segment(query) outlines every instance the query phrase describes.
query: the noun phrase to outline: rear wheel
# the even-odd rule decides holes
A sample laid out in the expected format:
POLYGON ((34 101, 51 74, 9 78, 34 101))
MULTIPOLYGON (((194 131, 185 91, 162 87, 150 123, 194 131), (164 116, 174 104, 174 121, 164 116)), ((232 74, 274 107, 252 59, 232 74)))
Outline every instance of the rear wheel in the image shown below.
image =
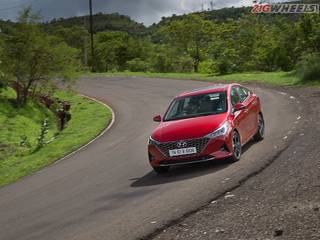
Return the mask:
POLYGON ((229 160, 231 162, 236 162, 240 160, 242 152, 242 149, 240 137, 239 133, 236 131, 234 131, 232 137, 233 153, 229 160))
POLYGON ((259 113, 258 118, 258 127, 257 132, 254 136, 254 140, 256 141, 260 141, 264 138, 265 126, 263 115, 262 113, 259 113))
POLYGON ((163 174, 168 172, 170 168, 169 166, 161 166, 157 167, 153 167, 154 171, 159 174, 163 174))

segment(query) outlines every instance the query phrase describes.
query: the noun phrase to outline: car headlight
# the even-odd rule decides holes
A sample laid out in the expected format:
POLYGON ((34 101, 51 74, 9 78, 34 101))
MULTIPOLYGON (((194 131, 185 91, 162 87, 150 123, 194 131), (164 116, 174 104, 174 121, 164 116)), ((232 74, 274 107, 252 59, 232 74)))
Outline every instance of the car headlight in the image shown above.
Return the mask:
POLYGON ((158 145, 161 143, 153 139, 152 138, 151 136, 149 139, 149 145, 158 145))
POLYGON ((230 125, 228 121, 227 121, 223 123, 221 127, 218 128, 218 129, 211 133, 205 136, 206 138, 210 138, 212 139, 217 137, 226 135, 229 129, 230 129, 230 125))

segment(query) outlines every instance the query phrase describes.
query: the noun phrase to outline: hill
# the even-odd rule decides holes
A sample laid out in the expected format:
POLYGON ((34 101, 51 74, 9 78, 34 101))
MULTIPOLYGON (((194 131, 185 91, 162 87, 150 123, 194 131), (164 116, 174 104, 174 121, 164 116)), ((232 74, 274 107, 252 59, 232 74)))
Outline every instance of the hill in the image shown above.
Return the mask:
MULTIPOLYGON (((119 13, 106 14, 102 13, 97 14, 93 15, 93 28, 95 33, 109 30, 110 31, 121 31, 126 32, 132 35, 141 36, 145 35, 147 33, 147 29, 144 25, 133 20, 129 17, 124 15, 120 15, 119 13)), ((89 16, 83 16, 77 17, 55 19, 45 24, 47 27, 64 26, 62 27, 84 26, 89 30, 89 16)))

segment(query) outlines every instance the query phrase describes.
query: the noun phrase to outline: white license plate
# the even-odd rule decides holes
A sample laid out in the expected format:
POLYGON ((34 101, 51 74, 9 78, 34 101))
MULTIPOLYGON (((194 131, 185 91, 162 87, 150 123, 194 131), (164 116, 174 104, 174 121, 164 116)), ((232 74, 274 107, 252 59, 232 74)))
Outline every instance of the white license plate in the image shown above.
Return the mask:
POLYGON ((169 150, 169 153, 170 157, 179 156, 192 154, 196 154, 197 152, 197 151, 196 147, 192 147, 188 148, 184 148, 180 149, 169 150))

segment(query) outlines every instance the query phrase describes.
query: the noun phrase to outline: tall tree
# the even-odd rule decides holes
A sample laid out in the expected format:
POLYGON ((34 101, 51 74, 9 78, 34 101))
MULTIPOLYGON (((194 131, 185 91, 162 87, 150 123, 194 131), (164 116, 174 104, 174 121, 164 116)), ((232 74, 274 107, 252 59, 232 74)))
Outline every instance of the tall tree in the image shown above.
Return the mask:
POLYGON ((45 85, 52 82, 53 78, 65 80, 69 80, 73 71, 79 66, 77 58, 78 51, 68 46, 63 42, 44 33, 40 28, 38 22, 38 15, 33 14, 30 8, 26 8, 21 14, 18 23, 9 34, 4 41, 4 49, 1 57, 3 60, 5 73, 12 78, 17 94, 17 101, 18 105, 22 105, 26 103, 30 88, 33 89, 40 85, 45 85))
POLYGON ((141 47, 139 43, 136 39, 132 37, 128 34, 123 32, 101 32, 96 35, 96 52, 98 72, 99 71, 121 70, 119 71, 125 70, 127 61, 129 61, 135 58, 139 58, 141 55, 141 47))
POLYGON ((198 72, 199 68, 199 64, 202 58, 206 53, 206 48, 211 39, 211 35, 213 31, 213 24, 209 21, 203 20, 200 16, 194 15, 187 15, 184 19, 171 22, 168 26, 165 26, 160 29, 160 32, 167 36, 167 40, 171 45, 176 47, 180 51, 182 55, 187 53, 193 60, 194 72, 198 72))
MULTIPOLYGON (((3 71, 3 63, 0 59, 0 91, 7 86, 8 80, 5 75, 3 71)), ((0 56, 2 55, 3 49, 3 42, 1 38, 0 39, 0 56)))

